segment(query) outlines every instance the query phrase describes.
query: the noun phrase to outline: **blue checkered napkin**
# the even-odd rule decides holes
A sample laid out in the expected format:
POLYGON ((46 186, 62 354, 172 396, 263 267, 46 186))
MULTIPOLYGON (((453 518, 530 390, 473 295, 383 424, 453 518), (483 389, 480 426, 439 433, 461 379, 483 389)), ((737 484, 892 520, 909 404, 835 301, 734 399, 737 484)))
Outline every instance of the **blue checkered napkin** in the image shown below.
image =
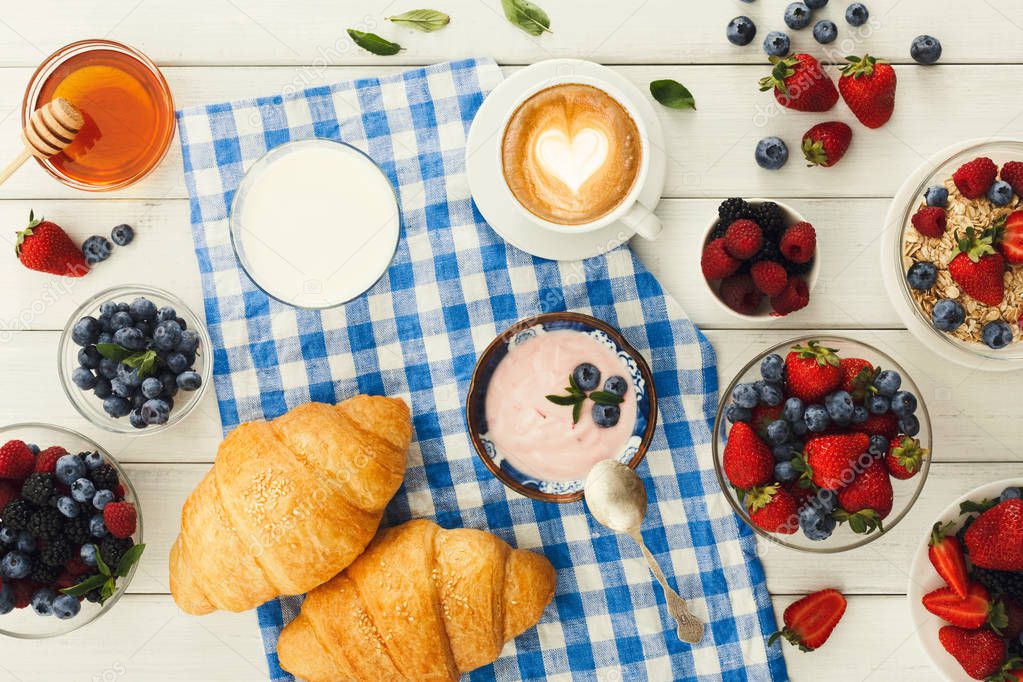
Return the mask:
MULTIPOLYGON (((405 483, 387 510, 385 525, 430 516, 443 526, 488 529, 515 546, 543 552, 558 569, 557 595, 538 625, 507 646, 498 662, 469 674, 469 680, 535 680, 773 680, 787 677, 779 650, 764 643, 776 625, 752 535, 731 512, 717 485, 709 442, 717 389, 714 353, 708 342, 626 246, 584 262, 560 263, 534 258, 504 243, 483 220, 470 199, 463 158, 469 125, 484 97, 503 77, 492 60, 467 60, 418 69, 380 79, 361 79, 279 96, 186 109, 178 112, 193 231, 204 289, 206 317, 214 345, 214 380, 225 432, 243 421, 275 417, 308 400, 333 402, 360 392, 404 397, 412 407, 415 431, 405 483), (587 312, 616 326, 650 361, 660 402, 660 424, 640 471, 651 500, 643 537, 681 593, 710 621, 704 641, 694 648, 677 641, 660 592, 633 542, 596 525, 581 503, 562 505, 534 502, 507 490, 475 456, 465 431, 463 405, 475 360, 489 342, 516 320, 548 309, 587 312), (343 140, 369 153, 398 189, 405 229, 389 273, 362 297, 341 307, 320 312, 298 310, 266 297, 240 270, 229 240, 228 207, 247 167, 276 144, 316 136, 343 140)), ((272 680, 292 680, 279 666, 275 651, 279 630, 296 614, 301 598, 285 598, 262 605, 258 613, 272 680)))

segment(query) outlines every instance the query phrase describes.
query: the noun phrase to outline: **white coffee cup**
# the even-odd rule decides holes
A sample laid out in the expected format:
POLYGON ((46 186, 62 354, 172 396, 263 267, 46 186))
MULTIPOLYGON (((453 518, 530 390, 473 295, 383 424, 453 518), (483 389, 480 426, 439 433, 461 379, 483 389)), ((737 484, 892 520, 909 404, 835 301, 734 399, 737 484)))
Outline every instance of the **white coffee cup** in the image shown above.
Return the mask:
MULTIPOLYGON (((651 161, 650 144, 645 122, 634 100, 634 96, 623 92, 604 80, 583 74, 567 73, 540 81, 523 94, 514 106, 510 107, 500 128, 502 137, 514 114, 523 103, 538 92, 561 85, 579 84, 591 86, 604 92, 619 103, 629 114, 639 133, 642 151, 641 163, 630 191, 612 211, 590 222, 578 224, 567 225, 545 220, 525 208, 517 199, 502 177, 501 187, 522 217, 539 226, 560 234, 571 232, 583 233, 596 231, 618 222, 645 239, 652 240, 657 238, 663 228, 661 221, 651 210, 637 200, 648 176, 651 161)), ((501 145, 498 145, 498 155, 502 154, 501 145)), ((503 159, 498 158, 499 166, 503 166, 503 159)))

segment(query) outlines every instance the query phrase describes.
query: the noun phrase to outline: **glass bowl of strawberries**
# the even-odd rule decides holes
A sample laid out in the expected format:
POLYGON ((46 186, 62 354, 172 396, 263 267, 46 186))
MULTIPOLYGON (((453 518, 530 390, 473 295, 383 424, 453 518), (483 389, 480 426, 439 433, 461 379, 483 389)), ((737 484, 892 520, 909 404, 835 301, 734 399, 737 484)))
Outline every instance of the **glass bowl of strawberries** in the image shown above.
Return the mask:
POLYGON ((944 680, 961 680, 966 675, 975 679, 993 679, 1001 672, 1014 672, 1017 676, 1004 679, 1023 678, 1023 640, 1023 539, 1023 477, 989 483, 974 489, 949 505, 920 536, 920 542, 912 560, 907 591, 915 636, 930 662, 944 680))
POLYGON ((836 553, 863 546, 889 531, 907 515, 925 485, 931 460, 931 423, 917 386, 903 368, 887 354, 863 342, 840 336, 805 336, 780 343, 751 359, 721 394, 712 440, 715 468, 723 492, 736 513, 763 538, 789 548, 807 552, 836 553))
POLYGON ((131 582, 143 552, 141 511, 136 491, 123 468, 111 455, 90 439, 66 428, 38 423, 21 423, 0 428, 0 635, 26 639, 39 639, 66 634, 95 620, 115 606, 131 582))

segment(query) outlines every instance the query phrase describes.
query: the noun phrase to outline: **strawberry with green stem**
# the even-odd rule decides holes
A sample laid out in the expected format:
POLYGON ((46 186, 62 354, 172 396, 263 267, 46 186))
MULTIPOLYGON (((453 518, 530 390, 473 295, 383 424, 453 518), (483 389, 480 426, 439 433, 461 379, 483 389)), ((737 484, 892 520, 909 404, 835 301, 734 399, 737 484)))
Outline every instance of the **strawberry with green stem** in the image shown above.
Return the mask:
POLYGON ((928 541, 928 557, 935 570, 953 592, 962 599, 966 597, 968 589, 968 579, 966 561, 962 546, 956 534, 956 529, 953 521, 945 524, 935 523, 928 541))
POLYGON ((89 267, 81 250, 59 226, 42 218, 36 219, 30 210, 30 218, 28 226, 17 233, 15 251, 18 258, 25 267, 33 270, 70 277, 81 277, 89 273, 89 267))
POLYGON ((891 117, 894 111, 897 80, 895 72, 891 65, 866 54, 862 58, 854 56, 847 57, 847 63, 843 68, 838 84, 840 94, 859 121, 868 128, 875 129, 884 125, 891 117))
POLYGON ((808 166, 832 167, 843 158, 849 147, 853 136, 852 130, 847 124, 837 121, 819 123, 811 128, 803 135, 801 147, 808 166))
POLYGON ((844 596, 835 589, 825 589, 797 600, 786 608, 783 614, 784 627, 770 637, 768 644, 772 645, 781 637, 805 652, 815 651, 825 643, 844 614, 847 605, 844 596))
POLYGON ((989 306, 999 306, 1004 298, 1004 282, 1005 262, 1003 256, 994 249, 996 229, 978 231, 970 226, 958 240, 957 245, 959 252, 948 265, 948 271, 954 281, 969 295, 978 301, 989 306))
POLYGON ((760 91, 773 91, 776 101, 784 107, 805 112, 823 112, 831 109, 838 100, 839 94, 832 80, 823 70, 818 60, 805 52, 783 57, 771 57, 772 70, 770 75, 760 80, 760 91))

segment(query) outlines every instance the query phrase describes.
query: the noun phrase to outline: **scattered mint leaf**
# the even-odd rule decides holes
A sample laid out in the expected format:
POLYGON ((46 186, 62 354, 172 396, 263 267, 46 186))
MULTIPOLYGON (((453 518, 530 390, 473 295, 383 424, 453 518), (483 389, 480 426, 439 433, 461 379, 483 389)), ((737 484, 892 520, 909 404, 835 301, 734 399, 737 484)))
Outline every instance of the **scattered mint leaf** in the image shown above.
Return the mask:
POLYGON ((403 49, 399 44, 387 40, 373 33, 359 31, 354 29, 347 29, 347 33, 358 46, 374 54, 382 56, 389 56, 397 54, 403 49))
POLYGON ((694 97, 684 85, 672 79, 655 80, 650 83, 650 91, 655 100, 666 107, 680 110, 689 109, 696 109, 694 97))
POLYGON ((409 26, 423 32, 432 32, 440 29, 447 25, 450 21, 450 16, 442 12, 429 9, 416 9, 395 16, 387 17, 388 21, 409 26))
POLYGON ((529 0, 502 0, 501 2, 506 18, 513 24, 532 36, 539 36, 546 32, 550 32, 550 18, 544 10, 529 0))

